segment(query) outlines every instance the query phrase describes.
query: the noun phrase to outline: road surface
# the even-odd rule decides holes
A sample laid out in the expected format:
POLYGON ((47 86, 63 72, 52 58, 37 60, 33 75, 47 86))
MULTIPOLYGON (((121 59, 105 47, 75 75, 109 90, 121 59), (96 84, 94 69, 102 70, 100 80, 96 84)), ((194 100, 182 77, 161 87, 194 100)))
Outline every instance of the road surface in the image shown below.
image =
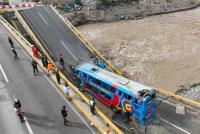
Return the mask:
POLYGON ((33 71, 31 65, 31 61, 28 57, 15 41, 16 50, 20 58, 16 60, 13 59, 13 54, 11 50, 10 45, 7 40, 7 36, 9 35, 4 28, 0 25, 0 109, 0 123, 1 121, 0 130, 0 134, 13 134, 17 133, 24 134, 30 133, 37 134, 62 134, 67 133, 76 134, 85 133, 83 134, 95 133, 95 130, 89 127, 87 120, 82 116, 72 104, 69 105, 62 96, 52 84, 50 80, 44 75, 42 73, 36 76, 33 75, 33 71), (22 124, 18 118, 15 114, 13 107, 13 102, 14 98, 19 98, 23 106, 27 120, 26 124, 22 124), (69 126, 64 126, 62 117, 60 113, 60 110, 63 105, 66 105, 68 110, 68 116, 67 118, 69 122, 69 126))
POLYGON ((67 29, 65 25, 63 22, 55 13, 49 6, 41 6, 43 7, 38 7, 27 10, 23 10, 20 12, 21 14, 27 22, 40 41, 41 41, 45 48, 49 53, 52 58, 56 61, 60 60, 59 59, 59 55, 61 52, 64 56, 65 62, 75 66, 76 65, 81 61, 83 60, 89 62, 92 60, 88 54, 88 51, 84 48, 80 40, 74 35, 68 27, 67 29))

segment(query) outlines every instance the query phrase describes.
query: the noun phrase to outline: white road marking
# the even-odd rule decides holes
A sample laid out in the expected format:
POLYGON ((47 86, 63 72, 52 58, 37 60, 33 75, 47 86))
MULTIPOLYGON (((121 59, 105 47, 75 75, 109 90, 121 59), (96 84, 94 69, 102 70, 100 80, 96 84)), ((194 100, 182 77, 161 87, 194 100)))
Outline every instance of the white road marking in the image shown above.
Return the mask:
POLYGON ((67 50, 73 58, 77 61, 79 61, 77 59, 72 53, 67 46, 63 41, 60 41, 60 42, 67 50))
POLYGON ((51 84, 55 89, 64 99, 68 104, 71 108, 79 117, 90 130, 93 134, 96 134, 94 131, 83 118, 74 108, 68 101, 66 101, 66 99, 59 90, 52 82, 46 75, 44 75, 45 77, 51 84))
POLYGON ((168 101, 169 100, 164 100, 160 98, 156 99, 160 101, 163 100, 161 103, 165 103, 173 106, 176 107, 176 104, 174 104, 168 101))
POLYGON ((28 130, 29 134, 34 134, 30 126, 26 117, 24 115, 25 124, 28 130))
POLYGON ((187 134, 191 134, 191 133, 176 125, 168 121, 161 117, 160 118, 161 120, 169 124, 183 132, 187 134))
POLYGON ((37 12, 39 16, 40 16, 47 26, 49 25, 42 15, 38 12, 37 12))
POLYGON ((9 81, 6 75, 6 74, 3 69, 2 65, 0 63, 0 69, 6 82, 8 83, 9 81))

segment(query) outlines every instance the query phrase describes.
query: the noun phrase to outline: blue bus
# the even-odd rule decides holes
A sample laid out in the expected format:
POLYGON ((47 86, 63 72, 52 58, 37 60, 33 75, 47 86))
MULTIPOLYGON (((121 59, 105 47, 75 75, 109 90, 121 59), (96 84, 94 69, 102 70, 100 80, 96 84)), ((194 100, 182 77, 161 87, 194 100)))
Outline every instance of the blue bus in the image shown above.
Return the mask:
POLYGON ((85 85, 85 90, 86 90, 91 94, 104 103, 112 108, 116 111, 122 111, 127 112, 136 119, 137 122, 142 126, 149 122, 155 114, 156 106, 157 108, 156 94, 156 90, 152 88, 139 83, 133 81, 126 78, 113 73, 89 63, 82 63, 74 68, 74 70, 80 80, 85 85))

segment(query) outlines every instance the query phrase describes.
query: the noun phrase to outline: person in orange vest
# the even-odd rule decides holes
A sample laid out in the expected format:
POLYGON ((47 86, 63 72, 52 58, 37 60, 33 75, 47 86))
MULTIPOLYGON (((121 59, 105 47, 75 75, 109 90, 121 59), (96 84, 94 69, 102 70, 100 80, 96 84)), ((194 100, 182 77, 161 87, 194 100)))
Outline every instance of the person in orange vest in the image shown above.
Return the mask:
POLYGON ((109 124, 107 122, 106 133, 106 134, 110 134, 111 131, 110 128, 109 124))
POLYGON ((55 68, 51 62, 48 62, 47 68, 48 72, 48 76, 49 74, 50 71, 54 71, 55 69, 55 68))
POLYGON ((32 48, 33 56, 37 58, 41 57, 40 56, 40 54, 38 50, 34 45, 32 48))

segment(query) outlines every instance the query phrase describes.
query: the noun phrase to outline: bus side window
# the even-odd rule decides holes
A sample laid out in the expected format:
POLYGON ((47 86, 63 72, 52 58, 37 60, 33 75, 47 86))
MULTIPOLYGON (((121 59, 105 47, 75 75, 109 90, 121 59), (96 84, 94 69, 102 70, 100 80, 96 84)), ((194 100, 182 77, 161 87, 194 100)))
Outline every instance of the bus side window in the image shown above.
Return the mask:
POLYGON ((120 91, 118 91, 118 95, 121 96, 122 94, 122 92, 120 91))
POLYGON ((94 80, 95 84, 98 84, 96 85, 101 86, 101 81, 100 81, 96 79, 95 78, 95 82, 94 80))
POLYGON ((128 95, 127 96, 127 100, 131 101, 132 97, 128 95))
POLYGON ((105 98, 109 100, 111 100, 111 97, 103 92, 100 92, 101 95, 105 98))
POLYGON ((111 92, 114 93, 115 93, 116 88, 115 90, 115 88, 111 87, 111 92))

